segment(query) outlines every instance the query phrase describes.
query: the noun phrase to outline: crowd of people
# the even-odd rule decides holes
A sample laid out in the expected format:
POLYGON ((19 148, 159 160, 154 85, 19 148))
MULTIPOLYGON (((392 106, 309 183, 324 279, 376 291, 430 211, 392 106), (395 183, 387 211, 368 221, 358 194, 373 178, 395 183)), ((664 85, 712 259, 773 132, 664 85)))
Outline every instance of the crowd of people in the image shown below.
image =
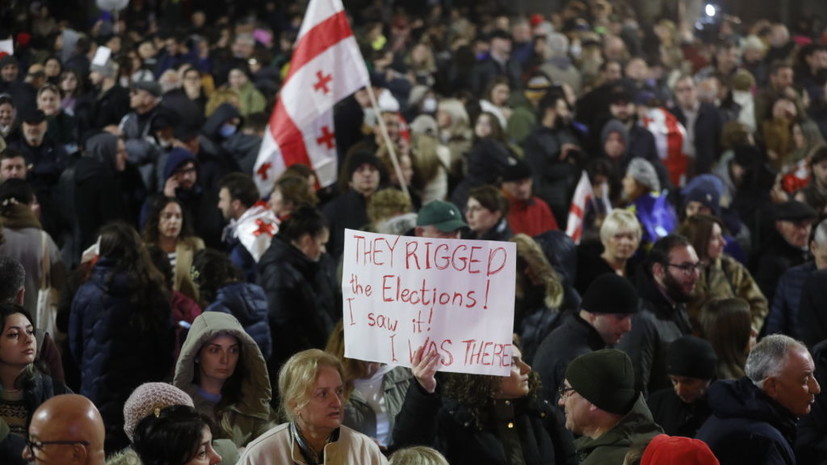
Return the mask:
POLYGON ((345 1, 345 7, 378 103, 362 88, 333 109, 338 184, 321 187, 313 167, 294 163, 280 174, 268 192, 259 190, 255 168, 270 116, 285 80, 307 1, 216 2, 133 0, 123 10, 68 14, 52 1, 13 2, 0 8, 0 86, 0 463, 169 464, 403 464, 815 464, 827 462, 827 398, 820 393, 827 368, 827 140, 827 32, 815 17, 789 25, 770 19, 747 23, 726 14, 700 23, 666 2, 570 0, 553 12, 518 14, 502 1, 345 1), (341 321, 344 230, 349 229, 418 237, 515 242, 517 250, 511 371, 503 377, 438 372, 440 354, 419 348, 407 368, 347 358, 341 321))

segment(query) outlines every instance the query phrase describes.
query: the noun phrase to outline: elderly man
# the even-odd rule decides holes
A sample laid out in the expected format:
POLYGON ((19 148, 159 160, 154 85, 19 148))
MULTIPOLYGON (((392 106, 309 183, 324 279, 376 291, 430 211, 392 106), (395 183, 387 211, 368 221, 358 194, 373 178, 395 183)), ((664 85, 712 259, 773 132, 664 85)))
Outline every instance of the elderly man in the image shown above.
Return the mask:
POLYGON ((571 362, 565 372, 565 380, 560 389, 559 405, 565 409, 565 427, 580 437, 574 442, 580 465, 621 465, 630 445, 649 441, 663 431, 654 422, 643 396, 634 386, 634 374, 630 359, 622 352, 612 349, 603 349, 580 356, 571 362))
POLYGON ((543 339, 534 357, 534 365, 541 378, 544 398, 551 402, 557 400, 557 390, 561 386, 566 368, 573 359, 583 354, 613 346, 632 328, 632 315, 639 310, 637 291, 627 279, 613 273, 598 276, 589 286, 583 298, 579 313, 569 315, 563 322, 543 339))
POLYGON ((817 217, 817 212, 805 203, 794 200, 775 205, 774 211, 775 228, 769 235, 768 239, 757 249, 753 258, 754 279, 769 302, 773 301, 780 277, 790 268, 803 264, 810 258, 809 241, 812 225, 817 217))
POLYGON ((423 206, 418 213, 416 227, 414 231, 416 237, 451 239, 459 239, 463 229, 468 227, 466 223, 462 220, 462 215, 457 207, 451 203, 439 200, 434 200, 423 206))
POLYGON ((80 395, 68 394, 53 397, 40 405, 34 413, 29 426, 27 445, 23 453, 23 458, 35 464, 86 465, 101 465, 105 463, 104 446, 104 426, 100 413, 90 400, 80 395))
POLYGON ((748 356, 745 370, 746 376, 738 380, 717 381, 709 388, 709 401, 713 414, 698 431, 697 438, 708 443, 722 465, 746 464, 757 465, 795 465, 796 459, 793 448, 799 418, 809 413, 816 394, 822 390, 814 375, 815 365, 809 352, 803 344, 787 336, 781 335, 770 335, 755 346, 748 356))

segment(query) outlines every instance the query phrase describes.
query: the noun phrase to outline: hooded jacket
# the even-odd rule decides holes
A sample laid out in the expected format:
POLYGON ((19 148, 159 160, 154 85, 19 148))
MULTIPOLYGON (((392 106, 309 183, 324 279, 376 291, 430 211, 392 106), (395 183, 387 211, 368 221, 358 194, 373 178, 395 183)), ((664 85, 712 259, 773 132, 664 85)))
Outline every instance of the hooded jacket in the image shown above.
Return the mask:
POLYGON ((708 390, 709 402, 713 414, 704 424, 696 436, 708 444, 722 465, 794 465, 796 460, 792 445, 795 439, 797 424, 797 418, 775 401, 768 396, 747 377, 736 380, 716 381, 708 390))
POLYGON ((619 422, 607 432, 595 439, 584 436, 574 441, 580 465, 621 465, 630 446, 634 444, 643 443, 662 433, 661 428, 655 423, 641 393, 629 413, 621 418, 619 422))
POLYGON ((245 331, 236 318, 228 314, 216 312, 205 312, 194 321, 182 348, 176 365, 173 385, 183 390, 193 398, 196 409, 215 419, 220 431, 216 436, 232 440, 239 447, 243 447, 266 431, 274 425, 271 421, 273 413, 269 405, 271 398, 271 389, 265 361, 256 343, 245 331), (247 375, 242 379, 239 400, 216 411, 204 412, 214 406, 198 394, 198 385, 194 383, 197 367, 196 360, 203 345, 219 335, 231 335, 241 343, 241 355, 237 369, 243 365, 247 375))

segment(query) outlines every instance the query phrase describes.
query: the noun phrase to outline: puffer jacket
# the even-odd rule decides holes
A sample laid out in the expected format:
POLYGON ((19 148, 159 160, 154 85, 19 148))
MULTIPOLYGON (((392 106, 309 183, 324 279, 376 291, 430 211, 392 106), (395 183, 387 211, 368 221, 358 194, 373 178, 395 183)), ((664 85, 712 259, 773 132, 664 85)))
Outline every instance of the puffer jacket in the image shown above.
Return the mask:
POLYGON ((247 333, 254 339, 265 359, 269 359, 272 349, 271 333, 268 320, 268 314, 267 299, 263 289, 259 285, 243 282, 236 282, 224 286, 218 289, 215 300, 204 309, 208 312, 214 311, 232 314, 237 319, 247 333))
POLYGON ((144 382, 161 381, 169 374, 172 363, 174 338, 170 308, 165 308, 166 320, 155 324, 161 329, 139 328, 133 316, 144 309, 130 301, 134 288, 134 278, 125 273, 119 273, 109 280, 115 264, 113 260, 102 257, 93 270, 90 279, 79 288, 72 302, 70 314, 68 339, 70 351, 81 372, 81 382, 80 393, 93 401, 100 411, 106 427, 106 450, 111 453, 126 446, 128 441, 123 430, 123 405, 134 389, 144 382))
POLYGON ((173 384, 187 393, 193 398, 196 408, 215 420, 220 430, 215 437, 232 440, 238 447, 243 447, 276 424, 272 422, 274 416, 269 404, 271 397, 271 388, 265 361, 255 341, 247 333, 235 317, 226 313, 206 312, 195 319, 182 348, 176 365, 173 384), (241 355, 236 370, 243 365, 246 375, 241 382, 240 398, 238 402, 213 411, 203 411, 215 407, 198 394, 198 385, 194 383, 196 372, 199 368, 195 362, 203 345, 217 336, 227 334, 234 337, 241 343, 241 355))
POLYGON ((707 443, 722 465, 754 464, 759 465, 795 465, 796 459, 792 445, 796 436, 797 419, 777 402, 768 396, 748 378, 744 377, 738 380, 726 380, 713 383, 708 392, 709 404, 714 414, 700 428, 696 437, 707 443))
POLYGON ((655 423, 641 393, 630 411, 622 417, 618 423, 605 433, 595 439, 585 436, 578 438, 575 442, 580 465, 621 465, 624 461, 624 457, 631 445, 646 442, 662 432, 661 428, 655 423))
POLYGON ((273 340, 277 342, 274 346, 269 363, 272 380, 280 365, 296 352, 312 348, 323 348, 336 320, 341 317, 341 306, 336 306, 335 281, 332 271, 325 261, 325 255, 319 262, 313 262, 298 249, 277 235, 272 241, 270 246, 260 260, 258 266, 260 283, 266 292, 269 309, 269 320, 273 340))

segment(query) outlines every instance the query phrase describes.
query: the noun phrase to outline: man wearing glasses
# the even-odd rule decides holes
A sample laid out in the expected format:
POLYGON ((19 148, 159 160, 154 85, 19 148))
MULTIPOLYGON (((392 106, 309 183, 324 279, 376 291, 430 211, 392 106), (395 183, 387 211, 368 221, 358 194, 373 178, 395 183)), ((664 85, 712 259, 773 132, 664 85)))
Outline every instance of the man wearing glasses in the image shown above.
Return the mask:
POLYGON ((105 464, 104 441, 104 426, 99 411, 89 399, 79 395, 68 394, 53 397, 42 404, 33 414, 28 432, 27 444, 23 451, 23 459, 38 465, 101 465, 105 464))
POLYGON ((638 291, 641 301, 641 312, 633 317, 631 331, 621 339, 617 348, 626 352, 629 356, 635 369, 637 386, 646 393, 671 386, 666 369, 666 350, 669 344, 682 336, 691 334, 692 328, 684 305, 692 298, 699 275, 701 264, 694 249, 685 237, 678 235, 669 235, 660 239, 653 245, 638 284, 638 291))
POLYGON ((620 350, 604 349, 576 357, 565 370, 565 379, 559 390, 558 405, 565 410, 565 427, 579 437, 575 442, 579 465, 619 465, 624 462, 624 456, 632 444, 644 444, 663 431, 656 425, 641 393, 634 385, 634 374, 630 358, 620 350))

